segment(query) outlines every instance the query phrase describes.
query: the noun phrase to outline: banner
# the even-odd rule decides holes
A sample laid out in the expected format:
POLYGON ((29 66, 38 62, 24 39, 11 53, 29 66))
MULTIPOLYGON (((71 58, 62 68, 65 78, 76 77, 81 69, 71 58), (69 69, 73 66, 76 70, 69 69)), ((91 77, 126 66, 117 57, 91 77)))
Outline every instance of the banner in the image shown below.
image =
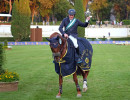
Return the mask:
MULTIPOLYGON (((8 45, 11 45, 9 46, 14 45, 49 45, 49 42, 8 42, 8 45)), ((130 44, 130 41, 88 41, 92 44, 123 44, 121 45, 126 44, 130 44)), ((4 42, 0 42, 0 43, 4 44, 4 42)))

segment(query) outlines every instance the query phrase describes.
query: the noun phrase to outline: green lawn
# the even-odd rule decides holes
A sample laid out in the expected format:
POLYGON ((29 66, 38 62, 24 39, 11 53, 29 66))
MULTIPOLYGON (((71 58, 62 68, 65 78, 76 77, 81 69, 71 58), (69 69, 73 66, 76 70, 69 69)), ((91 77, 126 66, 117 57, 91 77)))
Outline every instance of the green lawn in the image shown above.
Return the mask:
MULTIPOLYGON (((65 78, 64 78, 62 98, 59 100, 114 100, 130 100, 130 46, 118 45, 114 45, 109 44, 105 45, 93 45, 93 49, 94 49, 92 65, 90 73, 88 77, 88 90, 86 93, 82 93, 82 98, 77 98, 76 95, 76 90, 75 85, 73 81, 72 76, 65 78)), ((1 92, 0 95, 0 100, 57 100, 55 97, 58 92, 58 76, 55 72, 53 63, 52 62, 52 55, 49 46, 13 46, 13 49, 11 50, 6 51, 6 63, 3 67, 9 71, 17 72, 20 76, 19 87, 18 91, 12 92, 1 92)), ((82 88, 82 77, 78 76, 79 83, 81 88, 82 88)))

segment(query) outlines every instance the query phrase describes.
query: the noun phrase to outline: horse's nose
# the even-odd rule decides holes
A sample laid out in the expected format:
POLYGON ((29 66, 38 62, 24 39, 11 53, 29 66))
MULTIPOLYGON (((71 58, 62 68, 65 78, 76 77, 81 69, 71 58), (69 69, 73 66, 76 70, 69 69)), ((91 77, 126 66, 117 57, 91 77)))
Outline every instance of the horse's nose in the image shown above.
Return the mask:
POLYGON ((61 61, 60 60, 60 57, 56 57, 53 59, 57 62, 61 61))

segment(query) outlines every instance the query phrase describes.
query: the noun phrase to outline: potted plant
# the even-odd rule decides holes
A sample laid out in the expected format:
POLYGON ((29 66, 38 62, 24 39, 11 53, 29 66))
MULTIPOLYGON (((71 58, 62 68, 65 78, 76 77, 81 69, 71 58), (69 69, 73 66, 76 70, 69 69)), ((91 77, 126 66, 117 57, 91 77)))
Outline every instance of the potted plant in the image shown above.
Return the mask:
POLYGON ((13 72, 9 72, 4 70, 2 67, 4 63, 5 59, 3 46, 4 45, 0 44, 0 92, 9 91, 16 91, 18 89, 18 85, 19 77, 17 73, 13 72))

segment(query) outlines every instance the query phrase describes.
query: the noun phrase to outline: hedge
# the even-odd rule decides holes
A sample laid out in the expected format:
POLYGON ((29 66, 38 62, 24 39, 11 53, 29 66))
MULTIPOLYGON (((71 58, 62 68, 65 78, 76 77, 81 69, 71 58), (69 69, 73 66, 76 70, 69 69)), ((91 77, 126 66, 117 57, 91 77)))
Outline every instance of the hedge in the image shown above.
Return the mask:
POLYGON ((130 25, 130 20, 124 20, 122 21, 124 25, 130 25))
POLYGON ((0 75, 5 72, 3 68, 2 67, 4 63, 5 59, 4 58, 4 51, 3 44, 0 44, 0 75))

